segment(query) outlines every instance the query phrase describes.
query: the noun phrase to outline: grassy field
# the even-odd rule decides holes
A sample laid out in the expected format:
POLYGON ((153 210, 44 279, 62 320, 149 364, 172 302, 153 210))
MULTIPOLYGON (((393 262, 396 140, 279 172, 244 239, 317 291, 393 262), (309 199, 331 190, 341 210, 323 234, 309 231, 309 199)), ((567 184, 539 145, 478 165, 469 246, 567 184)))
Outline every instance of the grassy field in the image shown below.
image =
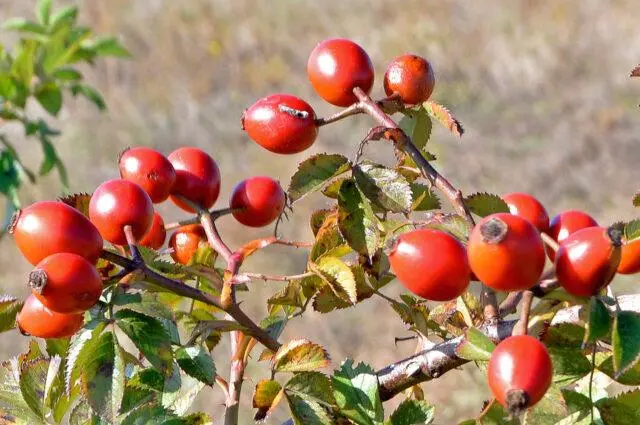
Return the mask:
MULTIPOLYGON (((349 37, 360 43, 370 54, 379 76, 373 94, 382 94, 381 79, 387 62, 398 53, 414 52, 430 58, 438 80, 433 99, 448 105, 462 122, 467 132, 460 141, 438 128, 431 142, 440 159, 435 165, 466 193, 479 190, 494 192, 527 191, 536 194, 553 214, 565 208, 586 208, 602 223, 635 217, 630 198, 640 187, 640 82, 628 78, 629 71, 640 61, 639 11, 635 0, 586 0, 543 2, 516 0, 507 2, 406 0, 399 2, 376 0, 194 0, 179 2, 168 0, 81 1, 81 20, 102 33, 118 33, 135 58, 130 61, 108 61, 86 70, 90 80, 103 91, 110 111, 102 115, 83 100, 71 101, 56 124, 63 132, 56 145, 68 165, 73 191, 91 191, 100 181, 116 177, 117 152, 130 145, 149 145, 167 153, 180 145, 196 145, 212 153, 223 173, 222 207, 237 180, 256 173, 278 177, 285 186, 304 155, 273 156, 249 140, 240 128, 241 111, 256 99, 272 92, 292 92, 310 101, 320 116, 336 111, 313 94, 305 73, 307 55, 317 42, 331 36, 349 37)), ((311 312, 288 330, 285 337, 304 336, 327 346, 336 366, 348 355, 378 367, 412 352, 411 344, 394 347, 394 337, 408 334, 389 307, 373 298, 357 309, 349 309, 324 316, 311 312)), ((468 367, 424 386, 427 399, 439 405, 437 424, 452 424, 477 412, 487 392, 482 375, 468 367)), ((371 124, 366 116, 324 128, 310 152, 352 152, 371 124)), ((10 238, 0 241, 0 288, 19 297, 26 294, 25 278, 30 266, 20 258, 10 238)), ((300 271, 305 259, 303 253, 274 249, 251 260, 245 270, 281 273, 300 271)), ((310 239, 305 218, 312 209, 325 205, 318 197, 301 202, 284 230, 291 239, 310 239)), ((54 198, 60 189, 55 176, 22 191, 25 202, 54 198)), ((249 231, 224 218, 220 228, 232 246, 269 232, 249 231)), ((259 302, 274 290, 274 284, 257 284, 243 300, 255 317, 265 314, 259 302)), ((0 18, 30 15, 35 0, 1 0, 0 18)), ((13 332, 0 335, 1 358, 22 350, 26 340, 13 332)), ((37 164, 40 159, 38 147, 9 128, 5 129, 18 143, 29 164, 37 164)), ((220 398, 206 391, 199 405, 219 418, 220 398)), ((382 144, 369 149, 378 158, 391 154, 382 144)), ((161 210, 170 219, 181 216, 169 205, 161 210)), ((281 408, 268 423, 279 424, 286 412, 281 408)), ((635 281, 621 281, 620 290, 631 290, 635 281)), ((261 378, 254 374, 246 384, 247 391, 261 378)), ((402 290, 393 283, 386 292, 394 296, 402 290)), ((0 42, 10 43, 13 36, 0 33, 0 42)), ((248 409, 240 422, 251 422, 248 409)), ((249 390, 243 401, 250 406, 249 390)))

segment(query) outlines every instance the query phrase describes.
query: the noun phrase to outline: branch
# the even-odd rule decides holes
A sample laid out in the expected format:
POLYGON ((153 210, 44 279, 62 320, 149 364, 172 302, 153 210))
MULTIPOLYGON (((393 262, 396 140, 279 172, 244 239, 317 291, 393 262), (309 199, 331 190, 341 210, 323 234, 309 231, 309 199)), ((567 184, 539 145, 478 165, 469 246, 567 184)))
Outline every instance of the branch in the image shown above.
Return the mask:
MULTIPOLYGON (((197 224, 201 221, 197 216, 194 217, 176 222, 165 224, 165 230, 168 231, 173 230, 186 225, 197 224)), ((232 213, 235 211, 240 210, 240 208, 224 208, 222 209, 209 211, 210 215, 214 221, 218 218, 232 213)))
MULTIPOLYGON (((459 358, 455 353, 455 349, 463 341, 464 335, 436 345, 432 348, 400 361, 387 366, 377 372, 380 394, 383 401, 389 400, 407 388, 439 377, 445 373, 464 364, 469 361, 459 358)), ((496 325, 485 325, 479 329, 492 340, 500 341, 510 336, 518 320, 500 322, 496 325)), ((551 323, 553 325, 564 323, 581 324, 580 312, 585 306, 579 305, 560 310, 555 316, 551 323)), ((640 313, 640 294, 620 296, 617 299, 621 309, 640 313)))

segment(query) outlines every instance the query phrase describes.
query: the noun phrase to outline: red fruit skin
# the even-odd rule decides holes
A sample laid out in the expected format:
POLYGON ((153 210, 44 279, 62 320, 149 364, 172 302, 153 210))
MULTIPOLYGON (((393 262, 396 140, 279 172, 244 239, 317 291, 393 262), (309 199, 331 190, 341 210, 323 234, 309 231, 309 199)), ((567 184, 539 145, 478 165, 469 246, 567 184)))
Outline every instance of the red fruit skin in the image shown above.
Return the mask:
POLYGON ((89 205, 89 217, 104 239, 116 245, 125 245, 127 241, 123 229, 125 225, 131 225, 134 237, 138 240, 144 237, 152 224, 154 211, 152 201, 144 190, 138 185, 127 180, 115 179, 103 183, 95 190, 89 205))
POLYGON ((545 208, 536 198, 529 194, 518 192, 514 192, 503 196, 503 199, 509 207, 511 214, 521 217, 529 221, 541 232, 546 232, 549 228, 549 217, 545 208))
MULTIPOLYGON (((557 215, 551 219, 547 234, 553 238, 556 242, 560 243, 564 240, 571 234, 581 229, 590 227, 599 226, 595 219, 583 212, 578 210, 568 210, 557 215)), ((555 251, 551 248, 546 246, 547 255, 551 261, 555 261, 555 251)))
POLYGON ((369 93, 374 83, 374 69, 371 61, 365 50, 353 41, 346 39, 337 38, 323 41, 314 48, 309 57, 307 65, 308 78, 317 94, 326 101, 334 105, 344 107, 349 106, 358 100, 352 90, 356 87, 361 88, 365 93, 369 93))
POLYGON ((84 256, 89 261, 95 264, 100 256, 103 248, 103 240, 98 230, 84 215, 77 210, 61 202, 49 201, 42 201, 33 204, 20 211, 17 219, 11 230, 15 241, 22 254, 31 264, 35 265, 45 258, 55 253, 62 252, 69 252, 84 256))
POLYGON ((405 104, 415 105, 427 101, 433 92, 435 84, 435 75, 430 63, 425 58, 411 54, 407 54, 397 57, 392 60, 387 69, 384 78, 384 90, 388 97, 397 92, 405 104))
POLYGON ((551 359, 545 346, 534 337, 526 335, 510 336, 501 342, 494 350, 488 365, 488 383, 493 394, 500 403, 506 407, 507 394, 511 390, 523 390, 529 395, 529 408, 541 400, 552 382, 553 370, 551 359))
POLYGON ((297 97, 286 94, 274 94, 258 100, 243 113, 242 126, 251 139, 269 151, 280 154, 293 154, 301 152, 309 148, 315 141, 318 134, 318 128, 315 123, 316 116, 314 111, 308 103, 297 97))
POLYGON ((207 209, 211 208, 219 196, 221 181, 220 171, 215 161, 205 152, 200 149, 193 147, 182 147, 172 152, 168 157, 176 172, 176 180, 171 192, 170 198, 175 205, 187 212, 194 213, 194 209, 176 197, 178 195, 188 199, 202 208, 207 209))
POLYGON ((621 257, 621 247, 614 244, 608 234, 608 229, 601 227, 589 227, 577 231, 568 236, 561 244, 556 254, 555 263, 556 275, 559 282, 568 293, 577 296, 586 297, 595 295, 610 283, 616 273, 621 257))
POLYGON ((149 230, 141 240, 140 238, 139 244, 143 246, 151 248, 155 250, 160 249, 163 245, 166 238, 166 232, 165 228, 164 221, 160 215, 156 212, 154 215, 153 220, 151 226, 149 230))
POLYGON ((120 157, 119 164, 120 174, 122 178, 137 184, 148 194, 153 203, 161 203, 167 199, 174 184, 176 179, 175 171, 172 165, 164 155, 153 149, 146 147, 135 147, 126 150, 120 157))
POLYGON ((423 298, 434 301, 447 301, 452 300, 464 293, 470 282, 470 271, 464 246, 450 235, 441 231, 430 229, 421 229, 404 233, 399 236, 392 251, 389 255, 389 261, 392 269, 399 281, 411 292, 423 298))
POLYGON ((508 213, 498 213, 483 218, 475 227, 470 235, 467 250, 471 269, 478 279, 486 285, 496 290, 503 291, 515 291, 528 289, 537 283, 543 270, 545 262, 545 254, 542 240, 538 231, 528 220, 508 213), (485 241, 481 230, 484 224, 493 219, 499 219, 507 225, 507 233, 503 240, 497 243, 490 243, 485 241))
POLYGON ((171 256, 175 262, 186 265, 189 264, 192 258, 198 249, 200 243, 206 243, 207 239, 206 234, 203 227, 199 224, 195 224, 181 227, 172 234, 169 241, 169 247, 172 248, 171 256))
POLYGON ((635 274, 640 272, 640 239, 625 243, 622 247, 621 252, 621 259, 617 271, 618 273, 627 275, 631 274, 635 274))
POLYGON ((46 258, 36 266, 36 270, 40 270, 46 273, 46 284, 40 293, 32 289, 33 295, 37 297, 44 306, 57 313, 80 313, 87 310, 97 303, 102 292, 102 281, 95 267, 81 256, 69 253, 57 253, 46 258))
POLYGON ((83 327, 83 314, 65 314, 53 312, 41 303, 33 294, 27 297, 21 310, 16 317, 16 322, 21 333, 35 337, 48 339, 55 338, 62 338, 71 336, 83 327))
POLYGON ((242 181, 236 185, 232 193, 230 203, 230 208, 242 208, 242 211, 235 211, 232 213, 238 222, 251 227, 262 227, 271 223, 279 217, 283 210, 286 201, 284 192, 279 183, 275 180, 269 177, 263 176, 256 176, 242 181))

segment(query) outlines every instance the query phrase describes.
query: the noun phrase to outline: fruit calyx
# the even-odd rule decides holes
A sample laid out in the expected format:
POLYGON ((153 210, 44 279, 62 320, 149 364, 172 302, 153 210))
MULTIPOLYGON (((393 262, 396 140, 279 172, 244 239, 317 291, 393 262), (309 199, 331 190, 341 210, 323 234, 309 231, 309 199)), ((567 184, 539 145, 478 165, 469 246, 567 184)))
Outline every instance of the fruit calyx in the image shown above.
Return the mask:
POLYGON ((530 398, 526 391, 519 389, 512 389, 507 392, 506 399, 506 407, 509 414, 515 417, 520 416, 529 406, 530 398))
POLYGON ((508 227, 506 223, 502 220, 498 218, 494 217, 489 220, 481 225, 480 230, 482 237, 483 242, 490 244, 497 244, 503 241, 507 235, 508 231, 508 227))
POLYGON ((14 213, 11 218, 8 225, 7 230, 9 234, 13 234, 18 221, 22 213, 22 209, 20 209, 15 212, 14 213))
POLYGON ((29 273, 28 281, 28 285, 35 293, 41 294, 46 286, 48 281, 48 276, 45 270, 36 268, 29 273))
POLYGON ((622 246, 622 231, 614 226, 612 226, 607 228, 607 234, 611 241, 614 247, 618 247, 622 246))

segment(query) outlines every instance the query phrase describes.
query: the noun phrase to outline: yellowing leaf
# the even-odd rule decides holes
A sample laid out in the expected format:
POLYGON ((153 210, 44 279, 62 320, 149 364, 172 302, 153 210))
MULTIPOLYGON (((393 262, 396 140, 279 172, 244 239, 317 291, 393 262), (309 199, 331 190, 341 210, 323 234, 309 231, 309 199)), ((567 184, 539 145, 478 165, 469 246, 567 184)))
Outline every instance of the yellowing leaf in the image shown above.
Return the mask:
POLYGON ((323 368, 328 366, 330 362, 329 356, 324 348, 305 339, 296 339, 284 344, 277 352, 273 360, 272 369, 278 372, 296 372, 311 371, 323 368))

